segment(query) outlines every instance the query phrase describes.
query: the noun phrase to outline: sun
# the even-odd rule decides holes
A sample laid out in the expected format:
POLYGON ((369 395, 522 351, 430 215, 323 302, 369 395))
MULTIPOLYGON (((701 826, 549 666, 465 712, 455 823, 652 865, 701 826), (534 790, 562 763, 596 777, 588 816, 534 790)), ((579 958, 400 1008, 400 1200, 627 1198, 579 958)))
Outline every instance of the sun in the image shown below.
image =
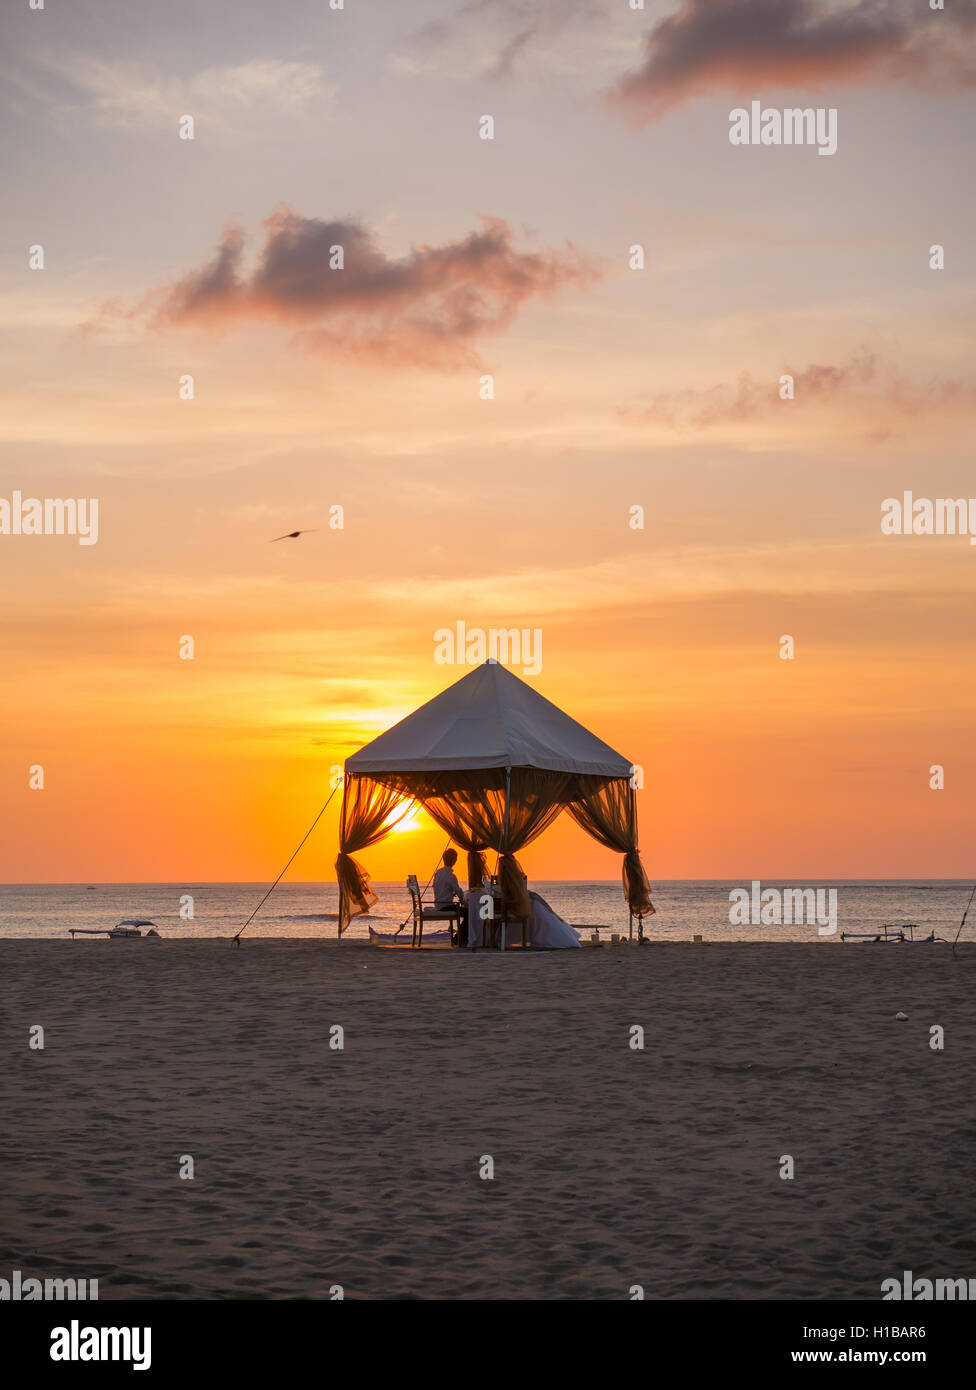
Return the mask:
POLYGON ((391 833, 397 834, 411 832, 422 828, 421 823, 414 813, 411 813, 406 816, 392 828, 391 833))
POLYGON ((406 833, 422 829, 422 824, 418 818, 419 806, 403 815, 404 806, 412 804, 407 801, 400 801, 390 814, 388 819, 389 833, 394 834, 406 833), (395 820, 395 818, 402 815, 402 819, 395 820))

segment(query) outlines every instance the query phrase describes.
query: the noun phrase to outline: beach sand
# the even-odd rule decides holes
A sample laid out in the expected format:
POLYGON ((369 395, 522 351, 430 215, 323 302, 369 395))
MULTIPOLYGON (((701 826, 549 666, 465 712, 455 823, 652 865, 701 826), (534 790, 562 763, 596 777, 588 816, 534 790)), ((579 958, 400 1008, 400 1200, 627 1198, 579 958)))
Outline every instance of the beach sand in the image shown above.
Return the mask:
POLYGON ((546 954, 387 951, 353 943, 246 939, 239 951, 224 941, 8 941, 0 944, 3 1120, 1 1141, 0 1275, 98 1277, 100 1298, 326 1297, 339 1284, 348 1298, 626 1298, 637 1284, 648 1298, 878 1298, 885 1277, 976 1277, 976 1016, 976 947, 873 945, 656 945, 546 954), (44 1026, 45 1050, 28 1049, 30 1027, 44 1026), (945 1028, 945 1051, 931 1050, 929 1028, 945 1028), (194 1180, 180 1180, 181 1155, 193 1155, 194 1180), (629 1047, 632 1024, 644 1027, 644 1051, 629 1047), (479 1178, 481 1155, 493 1156, 494 1180, 479 1178), (333 1024, 344 1028, 344 1051, 329 1048, 333 1024), (790 1154, 794 1179, 780 1178, 780 1157, 790 1154))

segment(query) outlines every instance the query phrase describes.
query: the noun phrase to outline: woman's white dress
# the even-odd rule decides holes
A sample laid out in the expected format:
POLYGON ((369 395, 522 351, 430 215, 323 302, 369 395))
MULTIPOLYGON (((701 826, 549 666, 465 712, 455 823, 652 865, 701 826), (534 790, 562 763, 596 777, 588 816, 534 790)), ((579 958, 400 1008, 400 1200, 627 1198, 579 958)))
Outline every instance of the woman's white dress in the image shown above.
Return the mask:
MULTIPOLYGON (((539 894, 530 891, 531 915, 529 929, 529 939, 532 946, 549 949, 569 949, 580 948, 579 936, 573 927, 562 919, 539 894)), ((468 893, 468 946, 472 949, 481 945, 483 924, 479 915, 480 894, 468 893)), ((521 929, 516 923, 508 928, 506 944, 521 944, 521 929)))

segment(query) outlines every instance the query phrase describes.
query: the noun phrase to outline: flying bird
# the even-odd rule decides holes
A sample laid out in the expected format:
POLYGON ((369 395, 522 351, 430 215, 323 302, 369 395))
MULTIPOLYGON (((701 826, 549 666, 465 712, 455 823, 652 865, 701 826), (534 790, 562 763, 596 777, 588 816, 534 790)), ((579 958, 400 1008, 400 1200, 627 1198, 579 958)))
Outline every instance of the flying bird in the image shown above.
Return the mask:
POLYGON ((276 541, 283 539, 293 539, 298 537, 303 534, 314 533, 315 528, 309 531, 304 531, 298 530, 272 539, 269 543, 273 543, 276 541))

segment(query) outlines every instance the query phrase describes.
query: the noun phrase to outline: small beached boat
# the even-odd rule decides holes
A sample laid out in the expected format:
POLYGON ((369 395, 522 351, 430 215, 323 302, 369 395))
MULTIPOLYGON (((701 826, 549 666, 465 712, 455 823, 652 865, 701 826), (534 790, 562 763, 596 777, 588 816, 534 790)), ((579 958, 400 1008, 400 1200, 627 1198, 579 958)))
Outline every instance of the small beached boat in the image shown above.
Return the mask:
POLYGON ((873 943, 886 942, 907 942, 911 944, 920 944, 931 943, 941 939, 936 937, 933 930, 928 936, 916 939, 914 935, 914 930, 923 930, 918 924, 913 923, 891 924, 885 923, 879 932, 861 933, 841 933, 841 941, 854 940, 868 941, 873 943))
POLYGON ((147 926, 146 936, 158 937, 159 933, 153 921, 149 919, 125 919, 110 929, 69 929, 69 934, 73 937, 77 934, 106 935, 111 938, 140 938, 143 934, 142 928, 147 926))

